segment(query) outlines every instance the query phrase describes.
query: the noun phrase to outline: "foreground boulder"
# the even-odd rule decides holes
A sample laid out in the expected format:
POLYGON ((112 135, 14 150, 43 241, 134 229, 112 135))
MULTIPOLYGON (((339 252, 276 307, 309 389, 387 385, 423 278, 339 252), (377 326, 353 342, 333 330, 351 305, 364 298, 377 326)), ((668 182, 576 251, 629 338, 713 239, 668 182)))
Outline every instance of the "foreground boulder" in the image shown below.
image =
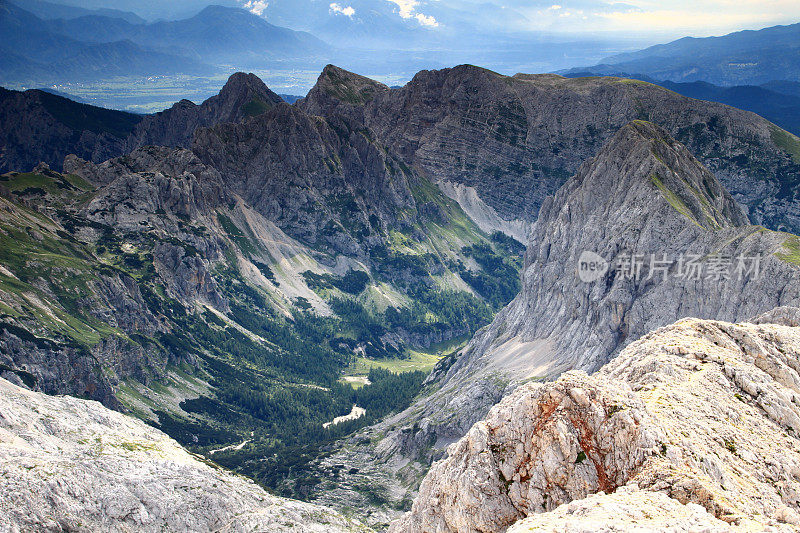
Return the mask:
POLYGON ((0 378, 0 523, 11 531, 285 531, 322 532, 359 530, 358 526, 330 509, 272 496, 250 481, 223 470, 192 455, 163 433, 139 421, 104 407, 100 403, 67 397, 53 397, 23 389, 0 378))
POLYGON ((615 532, 630 531, 646 531, 650 533, 682 533, 687 531, 709 533, 724 533, 730 531, 730 526, 707 512, 702 506, 691 503, 685 505, 661 493, 645 491, 633 485, 622 487, 612 494, 599 493, 561 506, 550 512, 532 516, 512 525, 505 533, 526 533, 530 532, 547 533, 597 533, 599 526, 601 531, 615 532))
POLYGON ((474 425, 465 437, 449 447, 447 458, 435 464, 424 480, 411 511, 391 527, 394 532, 502 531, 524 518, 512 531, 579 531, 588 524, 626 530, 626 523, 661 531, 686 530, 678 524, 703 526, 708 530, 756 530, 795 531, 800 522, 800 310, 781 307, 749 323, 736 324, 687 318, 643 336, 593 376, 570 371, 555 382, 525 384, 493 408, 486 419, 474 425), (640 514, 652 505, 649 518, 640 514))

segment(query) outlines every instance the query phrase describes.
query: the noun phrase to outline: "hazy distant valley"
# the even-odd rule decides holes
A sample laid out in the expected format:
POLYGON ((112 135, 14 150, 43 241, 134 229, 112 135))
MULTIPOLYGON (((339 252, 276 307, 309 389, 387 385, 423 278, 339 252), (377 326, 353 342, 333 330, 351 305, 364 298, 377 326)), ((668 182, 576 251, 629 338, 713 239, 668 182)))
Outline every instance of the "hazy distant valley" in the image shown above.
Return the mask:
POLYGON ((162 110, 183 97, 198 103, 215 94, 232 72, 245 69, 259 75, 277 93, 305 96, 325 64, 334 63, 370 75, 390 86, 404 84, 423 68, 441 68, 467 62, 484 65, 506 73, 551 70, 596 62, 606 55, 639 48, 641 41, 633 40, 620 45, 613 40, 572 40, 561 37, 554 42, 518 34, 469 33, 467 40, 459 34, 465 30, 463 20, 442 36, 409 21, 395 22, 397 5, 380 0, 380 9, 359 9, 367 18, 340 16, 331 19, 328 6, 315 3, 272 2, 271 10, 281 10, 273 25, 234 2, 186 10, 174 20, 147 21, 127 12, 60 6, 40 0, 29 2, 5 0, 0 5, 0 28, 8 38, 0 83, 11 89, 50 88, 100 106, 145 113, 162 110), (569 58, 558 59, 563 48, 569 49, 569 58), (389 30, 381 32, 374 28, 388 24, 389 30), (287 28, 307 27, 308 31, 294 31, 287 28))

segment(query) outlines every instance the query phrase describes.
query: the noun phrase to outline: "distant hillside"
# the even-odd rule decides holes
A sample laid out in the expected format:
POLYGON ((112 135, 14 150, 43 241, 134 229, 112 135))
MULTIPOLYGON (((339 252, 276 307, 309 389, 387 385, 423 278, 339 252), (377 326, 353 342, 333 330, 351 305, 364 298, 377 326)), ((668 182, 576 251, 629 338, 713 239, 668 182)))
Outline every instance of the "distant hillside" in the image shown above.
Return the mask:
POLYGON ((776 80, 765 83, 761 86, 767 89, 783 94, 800 97, 800 82, 780 80, 776 80))
POLYGON ((0 88, 0 122, 6 126, 0 130, 0 173, 16 169, 28 170, 43 161, 54 169, 60 169, 67 154, 75 154, 84 159, 100 162, 146 145, 179 146, 188 147, 196 129, 226 122, 238 122, 264 113, 281 102, 280 97, 268 89, 261 80, 252 74, 235 73, 219 93, 198 105, 184 99, 168 109, 153 115, 141 115, 106 109, 73 101, 65 97, 41 90, 16 91, 0 88))
POLYGON ((800 135, 800 96, 793 96, 770 90, 764 87, 749 86, 720 87, 705 82, 679 83, 666 81, 658 84, 682 95, 704 100, 719 102, 756 113, 796 135, 800 135))
POLYGON ((94 15, 71 19, 62 19, 48 22, 48 30, 66 36, 81 35, 82 40, 101 43, 127 39, 141 46, 156 50, 189 56, 207 62, 239 60, 306 56, 326 49, 327 45, 309 33, 299 32, 273 25, 245 10, 220 6, 209 6, 191 18, 173 21, 161 21, 150 24, 132 24, 124 19, 94 15))
POLYGON ((36 89, 50 94, 71 100, 77 103, 88 104, 86 100, 71 94, 45 87, 41 87, 36 89))
MULTIPOLYGON (((62 18, 47 21, 7 0, 0 0, 0 34, 4 36, 0 49, 0 83, 38 83, 106 79, 118 76, 144 76, 180 74, 207 75, 216 69, 210 64, 262 64, 266 59, 308 57, 327 49, 328 45, 308 33, 295 31, 273 25, 245 10, 211 5, 190 18, 173 21, 161 21, 149 24, 120 12, 80 11, 67 11, 62 18)), ((47 11, 47 2, 31 4, 38 12, 47 11)))
POLYGON ((776 80, 800 81, 800 23, 786 26, 777 26, 754 31, 750 30, 737 32, 719 37, 697 38, 686 37, 669 43, 650 47, 643 50, 611 56, 592 67, 567 71, 590 70, 598 74, 609 75, 620 72, 641 74, 655 79, 682 82, 704 81, 722 86, 745 85, 758 85, 776 80))
MULTIPOLYGON (((67 80, 77 81, 118 76, 186 73, 191 74, 207 73, 212 69, 198 60, 179 56, 167 51, 161 52, 144 48, 130 41, 120 40, 119 36, 111 42, 95 43, 77 40, 73 36, 83 36, 85 32, 77 30, 71 35, 61 34, 49 30, 49 23, 5 0, 0 0, 0 33, 3 37, 2 51, 4 56, 0 63, 2 67, 2 82, 37 80, 41 83, 50 80, 67 80)), ((122 19, 110 19, 126 24, 122 19)))
MULTIPOLYGON (((701 81, 681 83, 654 80, 647 76, 634 74, 616 73, 617 76, 645 81, 659 85, 685 96, 702 100, 717 102, 754 112, 796 135, 800 133, 800 83, 792 82, 773 82, 758 86, 747 85, 728 87, 722 87, 701 81)), ((574 72, 566 77, 574 78, 596 76, 597 73, 590 71, 574 72)))
POLYGON ((111 110, 75 102, 69 99, 40 90, 30 90, 23 92, 6 90, 0 87, 0 123, 4 124, 0 131, 0 173, 15 169, 28 170, 43 160, 59 168, 66 155, 72 153, 84 158, 103 160, 123 153, 126 139, 143 116, 111 110))
POLYGON ((281 99, 290 104, 294 104, 299 99, 303 98, 303 96, 286 94, 280 94, 278 95, 282 98, 281 99))
POLYGON ((49 2, 42 0, 13 0, 13 4, 30 12, 43 20, 66 19, 71 19, 89 15, 100 15, 122 19, 130 23, 135 24, 145 23, 146 21, 134 13, 117 9, 103 8, 90 9, 76 6, 49 2))

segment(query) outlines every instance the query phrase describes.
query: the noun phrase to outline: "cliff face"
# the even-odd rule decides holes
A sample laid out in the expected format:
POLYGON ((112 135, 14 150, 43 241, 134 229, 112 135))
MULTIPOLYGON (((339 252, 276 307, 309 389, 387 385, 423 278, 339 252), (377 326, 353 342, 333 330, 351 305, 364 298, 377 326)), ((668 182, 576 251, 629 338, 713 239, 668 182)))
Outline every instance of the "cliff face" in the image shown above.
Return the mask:
POLYGON ((330 509, 270 495, 254 483, 201 460, 189 453, 166 435, 142 422, 108 409, 97 403, 68 397, 51 397, 24 389, 0 378, 0 513, 5 529, 31 531, 185 531, 190 530, 223 531, 275 531, 330 532, 359 531, 364 529, 330 509))
POLYGON ((223 251, 226 245, 224 237, 217 231, 198 231, 200 226, 216 229, 215 210, 234 201, 233 197, 224 186, 220 174, 212 168, 205 166, 191 151, 161 147, 145 147, 120 158, 110 160, 97 165, 70 157, 65 162, 66 171, 102 185, 78 214, 91 223, 114 229, 124 234, 156 236, 155 242, 148 242, 155 271, 169 296, 189 306, 199 301, 208 303, 221 309, 227 309, 227 304, 210 273, 214 265, 223 259, 223 251))
POLYGON ((800 377, 800 336, 798 308, 781 308, 745 324, 686 319, 648 334, 628 347, 615 359, 592 376, 570 371, 553 383, 530 383, 522 386, 492 409, 486 419, 474 425, 465 437, 448 448, 447 458, 435 464, 424 480, 410 513, 393 525, 391 532, 441 531, 501 531, 520 520, 510 531, 551 530, 591 523, 594 528, 631 524, 638 517, 659 531, 676 531, 682 525, 699 524, 713 531, 745 531, 773 527, 778 531, 793 531, 800 523, 800 456, 798 444, 800 377), (641 516, 642 505, 654 505, 647 516, 641 516))
POLYGON ((509 385, 522 379, 553 377, 573 368, 592 372, 610 360, 625 345, 653 329, 685 316, 741 320, 776 306, 800 303, 798 266, 789 252, 797 238, 747 225, 747 219, 713 175, 662 130, 649 123, 635 122, 624 128, 544 205, 532 231, 523 274, 523 290, 458 356, 440 364, 428 381, 438 382, 441 391, 422 401, 434 424, 444 425, 439 436, 455 437, 509 385), (601 276, 586 283, 579 269, 588 251, 608 268, 601 276), (698 270, 686 270, 693 258, 698 270), (714 264, 727 266, 715 274, 714 264), (758 263, 758 273, 746 273, 758 263))
POLYGON ((578 369, 592 373, 617 355, 624 347, 649 331, 684 317, 716 318, 733 321, 742 320, 777 306, 800 304, 800 274, 794 252, 797 237, 753 227, 716 178, 665 132, 651 123, 635 122, 624 128, 544 205, 532 231, 522 278, 522 290, 512 303, 497 314, 492 324, 478 332, 461 352, 441 360, 428 379, 429 391, 403 413, 387 420, 366 433, 379 443, 369 447, 356 447, 356 439, 331 461, 348 461, 358 464, 379 462, 404 474, 400 482, 387 477, 386 484, 414 486, 415 476, 449 444, 459 438, 497 402, 525 381, 555 378, 564 371, 578 369), (580 272, 587 251, 599 269, 594 272, 580 272), (701 271, 687 271, 690 261, 700 265, 701 271), (632 257, 627 266, 641 262, 641 270, 625 267, 632 257), (714 265, 728 265, 715 275, 714 265), (748 270, 758 263, 758 273, 748 270), (585 281, 584 274, 597 274, 585 281))
POLYGON ((298 105, 310 112, 327 118, 338 117, 363 125, 407 162, 434 182, 474 187, 479 197, 507 221, 534 220, 547 195, 553 194, 584 161, 591 157, 623 126, 636 118, 650 121, 664 128, 715 174, 738 201, 745 205, 753 222, 778 230, 800 232, 800 212, 797 207, 800 163, 791 156, 800 144, 798 139, 754 114, 715 103, 689 99, 655 85, 618 78, 587 78, 569 79, 554 75, 519 75, 508 77, 469 65, 419 73, 405 87, 391 90, 335 67, 325 68, 316 87, 298 105))
POLYGON ((320 245, 348 255, 366 257, 366 250, 381 242, 380 234, 388 228, 402 226, 409 228, 417 221, 418 208, 412 190, 415 178, 412 172, 374 142, 366 131, 338 129, 287 104, 281 104, 265 114, 240 124, 226 124, 198 131, 192 149, 205 162, 221 172, 227 185, 267 218, 275 222, 292 236, 311 245, 320 245))

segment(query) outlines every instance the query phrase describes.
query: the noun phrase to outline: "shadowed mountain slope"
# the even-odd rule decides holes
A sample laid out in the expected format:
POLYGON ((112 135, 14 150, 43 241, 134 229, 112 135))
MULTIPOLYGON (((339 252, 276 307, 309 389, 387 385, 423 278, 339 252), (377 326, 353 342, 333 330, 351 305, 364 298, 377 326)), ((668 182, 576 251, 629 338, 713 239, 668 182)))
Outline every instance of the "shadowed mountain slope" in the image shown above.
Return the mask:
POLYGON ((569 79, 554 75, 527 75, 505 76, 467 65, 435 71, 421 71, 403 88, 387 90, 375 82, 370 86, 363 78, 330 66, 324 70, 317 85, 299 105, 310 113, 368 127, 380 141, 389 146, 407 163, 436 183, 473 187, 480 198, 506 220, 534 220, 545 197, 555 192, 583 161, 597 154, 603 144, 630 120, 645 119, 664 128, 715 174, 720 181, 747 210, 752 220, 771 228, 800 232, 800 215, 796 201, 800 192, 800 140, 754 114, 716 103, 693 100, 648 83, 618 78, 589 78, 569 79), (369 98, 353 97, 365 91, 371 93, 369 98))

